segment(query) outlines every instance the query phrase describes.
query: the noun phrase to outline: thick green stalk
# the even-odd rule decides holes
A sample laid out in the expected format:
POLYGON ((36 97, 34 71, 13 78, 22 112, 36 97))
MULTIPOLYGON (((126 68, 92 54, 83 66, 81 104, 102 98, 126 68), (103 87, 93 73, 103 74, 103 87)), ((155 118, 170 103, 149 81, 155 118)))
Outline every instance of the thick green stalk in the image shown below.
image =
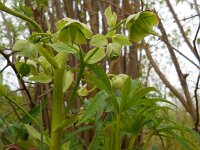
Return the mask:
POLYGON ((41 27, 33 20, 29 17, 26 16, 11 9, 7 7, 0 1, 0 10, 12 15, 22 19, 28 22, 33 26, 34 26, 34 27, 37 31, 42 33, 43 31, 41 27))
POLYGON ((74 98, 76 94, 76 92, 79 86, 79 84, 83 75, 83 74, 85 67, 85 63, 84 63, 82 51, 80 51, 80 69, 77 77, 76 82, 71 95, 70 96, 68 100, 67 108, 65 110, 65 114, 64 112, 65 116, 70 110, 74 100, 74 98))
POLYGON ((63 86, 63 82, 64 68, 60 68, 62 69, 57 69, 55 70, 54 79, 53 96, 52 114, 52 118, 51 133, 51 137, 50 150, 59 150, 60 148, 61 136, 61 132, 60 130, 56 130, 61 123, 63 119, 62 105, 63 95, 63 89, 62 91, 63 86))
POLYGON ((121 119, 119 114, 117 114, 116 123, 116 137, 115 138, 116 150, 121 150, 121 134, 120 125, 120 121, 121 119))
POLYGON ((137 135, 132 135, 131 140, 130 138, 129 149, 133 149, 134 144, 137 137, 137 135))

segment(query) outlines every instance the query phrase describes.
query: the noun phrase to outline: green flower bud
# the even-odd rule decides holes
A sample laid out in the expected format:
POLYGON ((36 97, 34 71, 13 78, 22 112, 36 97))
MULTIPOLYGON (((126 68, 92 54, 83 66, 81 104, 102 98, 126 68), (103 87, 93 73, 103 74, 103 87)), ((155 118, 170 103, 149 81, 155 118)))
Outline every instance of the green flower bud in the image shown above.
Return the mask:
POLYGON ((124 83, 128 78, 129 76, 125 74, 118 74, 117 76, 123 79, 124 83))
POLYGON ((120 77, 117 76, 113 77, 111 81, 113 83, 111 84, 114 89, 119 89, 123 86, 124 82, 122 78, 120 77))
POLYGON ((108 56, 109 60, 114 61, 112 60, 116 60, 120 57, 121 53, 121 50, 122 46, 120 44, 116 43, 109 43, 107 46, 107 53, 106 51, 107 55, 107 58, 108 56))
POLYGON ((81 96, 87 96, 88 95, 87 84, 86 84, 82 86, 77 92, 78 95, 81 96))

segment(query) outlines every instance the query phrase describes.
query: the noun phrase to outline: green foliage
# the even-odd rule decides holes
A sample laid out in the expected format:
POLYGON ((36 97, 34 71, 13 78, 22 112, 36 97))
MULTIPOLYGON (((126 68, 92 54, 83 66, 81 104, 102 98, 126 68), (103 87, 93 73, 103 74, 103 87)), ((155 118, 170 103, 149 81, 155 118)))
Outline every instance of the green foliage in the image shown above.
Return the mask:
POLYGON ((90 44, 93 46, 99 47, 103 47, 103 46, 107 45, 108 42, 105 36, 101 34, 96 34, 98 35, 94 35, 90 41, 90 44))
POLYGON ((144 12, 139 12, 136 14, 131 15, 127 18, 126 22, 126 26, 130 32, 129 33, 129 39, 133 41, 138 42, 145 37, 150 34, 155 34, 155 32, 153 30, 153 26, 159 25, 158 24, 159 22, 157 16, 154 12, 150 11, 142 11, 144 12))
MULTIPOLYGON (((147 129, 148 139, 143 148, 147 148, 153 136, 158 136, 162 141, 162 137, 170 137, 177 141, 186 149, 191 149, 187 139, 182 135, 186 133, 191 133, 199 139, 199 135, 187 128, 175 124, 164 112, 171 110, 172 103, 163 98, 159 90, 153 87, 144 87, 141 83, 139 79, 134 80, 126 74, 113 75, 107 74, 100 65, 100 61, 107 56, 110 61, 116 60, 120 57, 123 46, 132 46, 132 41, 138 42, 150 34, 154 34, 153 27, 157 25, 159 21, 156 14, 151 11, 144 11, 130 16, 117 24, 117 15, 108 7, 104 13, 110 30, 106 35, 100 34, 93 35, 92 31, 84 24, 76 20, 69 18, 64 18, 56 23, 57 33, 44 33, 36 22, 25 16, 17 14, 10 10, 8 12, 25 20, 32 24, 39 32, 34 33, 26 40, 18 40, 13 47, 19 57, 18 61, 15 65, 19 73, 20 77, 28 76, 28 80, 38 83, 47 83, 52 85, 53 89, 52 107, 50 112, 52 121, 50 135, 43 132, 42 124, 38 124, 38 118, 42 122, 42 109, 47 105, 47 101, 37 106, 28 112, 12 98, 8 95, 6 87, 0 84, 0 94, 7 100, 13 104, 23 112, 23 116, 20 120, 21 124, 14 124, 15 127, 10 128, 4 124, 3 118, 0 122, 4 132, 12 137, 20 136, 22 137, 25 133, 30 135, 29 140, 33 140, 34 142, 27 141, 23 146, 23 138, 17 143, 8 139, 8 144, 13 143, 21 148, 29 143, 31 147, 33 146, 37 147, 41 141, 40 149, 43 145, 43 134, 45 135, 44 142, 46 147, 51 150, 63 149, 61 150, 69 149, 74 150, 86 148, 85 140, 78 137, 83 133, 88 130, 95 132, 93 139, 89 143, 88 149, 110 149, 121 150, 121 138, 124 136, 131 137, 128 149, 132 149, 138 136, 142 129, 147 129), (129 33, 129 39, 125 36, 121 34, 116 34, 116 29, 125 23, 129 33), (76 110, 73 109, 73 103, 76 99, 77 94, 84 104, 76 110), (68 59, 71 54, 78 62, 78 66, 69 66, 68 59), (82 44, 86 44, 89 42, 91 50, 86 53, 81 49, 82 44), (63 98, 65 93, 67 93, 67 106, 63 105, 63 98), (74 79, 75 74, 78 74, 76 79, 74 79), (89 95, 94 91, 94 96, 89 95), (35 126, 40 127, 40 132, 35 126), (26 123, 35 123, 32 125, 26 123)), ((42 8, 48 1, 38 1, 38 7, 42 8)), ((0 6, 4 5, 0 1, 0 6)))
POLYGON ((104 13, 106 17, 107 21, 107 25, 108 24, 110 28, 114 27, 117 21, 117 15, 114 11, 112 14, 111 6, 109 6, 105 11, 104 13))
POLYGON ((27 40, 20 40, 16 41, 16 42, 13 47, 13 50, 17 51, 19 56, 22 56, 30 58, 37 58, 38 54, 37 48, 34 44, 27 40))
POLYGON ((105 56, 105 52, 104 48, 93 48, 93 49, 89 51, 86 55, 84 59, 85 63, 89 64, 93 64, 98 62, 104 58, 105 56))

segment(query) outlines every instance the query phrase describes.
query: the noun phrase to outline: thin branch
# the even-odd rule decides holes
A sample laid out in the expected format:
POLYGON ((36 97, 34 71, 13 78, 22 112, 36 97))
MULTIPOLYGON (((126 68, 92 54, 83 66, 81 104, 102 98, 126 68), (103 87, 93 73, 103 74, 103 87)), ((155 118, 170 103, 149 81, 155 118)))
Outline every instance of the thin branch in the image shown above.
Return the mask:
POLYGON ((40 98, 46 95, 54 89, 52 88, 50 88, 50 89, 38 96, 36 97, 39 98, 40 98))
POLYGON ((0 49, 0 54, 5 58, 9 66, 12 68, 21 84, 23 89, 24 89, 29 100, 32 108, 33 107, 35 106, 35 105, 32 99, 31 95, 24 82, 17 70, 14 64, 10 61, 9 57, 10 56, 6 54, 1 50, 0 49))
MULTIPOLYGON (((192 15, 192 16, 181 19, 179 20, 181 21, 185 21, 189 19, 191 19, 195 17, 198 17, 200 15, 192 15)), ((175 21, 174 20, 174 22, 175 22, 175 21)))
POLYGON ((111 2, 112 1, 102 0, 100 1, 105 2, 117 8, 123 12, 127 15, 130 15, 130 13, 119 7, 120 6, 116 4, 111 2))
POLYGON ((193 61, 186 56, 178 50, 177 49, 173 47, 174 52, 175 51, 186 59, 199 69, 200 69, 200 66, 199 66, 193 61))
POLYGON ((0 72, 0 74, 3 73, 4 70, 8 67, 10 66, 8 64, 2 68, 0 72))
POLYGON ((197 116, 195 126, 195 130, 200 133, 199 122, 199 109, 198 96, 197 92, 199 88, 198 85, 199 87, 200 77, 200 71, 197 79, 196 86, 194 91, 194 95, 196 103, 196 114, 197 116))
POLYGON ((141 11, 145 10, 144 9, 144 4, 143 0, 140 0, 141 6, 141 11))
POLYGON ((167 79, 163 73, 161 71, 157 65, 152 57, 152 56, 149 49, 149 45, 147 43, 144 48, 145 51, 149 61, 156 72, 157 74, 165 85, 167 86, 165 87, 168 87, 173 94, 178 98, 186 110, 189 112, 189 109, 185 99, 182 95, 183 94, 179 93, 167 79))
MULTIPOLYGON (((165 43, 167 47, 173 63, 176 69, 177 74, 179 78, 179 80, 181 84, 185 97, 187 101, 187 105, 188 105, 190 111, 189 111, 194 121, 196 121, 196 115, 194 106, 190 92, 188 86, 186 79, 186 77, 182 72, 181 68, 178 61, 173 49, 173 48, 168 38, 167 34, 163 25, 160 19, 161 18, 157 18, 159 19, 159 23, 158 27, 160 30, 162 34, 162 37, 161 37, 164 42, 165 43)), ((169 0, 165 0, 167 1, 169 0)))
POLYGON ((174 10, 170 2, 170 0, 165 0, 167 4, 167 6, 168 6, 170 11, 172 14, 175 20, 175 22, 176 22, 181 33, 184 40, 190 49, 197 59, 198 61, 200 58, 198 52, 195 51, 193 47, 186 34, 184 30, 182 24, 181 26, 180 20, 179 20, 177 15, 174 10))
POLYGON ((12 15, 22 19, 23 20, 27 21, 28 22, 33 26, 34 26, 34 27, 37 31, 42 33, 44 31, 42 29, 37 22, 36 22, 29 17, 26 16, 11 9, 6 6, 0 1, 0 10, 12 15))
MULTIPOLYGON (((200 23, 199 21, 199 26, 198 27, 193 41, 194 50, 197 54, 197 50, 196 43, 197 37, 200 30, 200 23)), ((200 59, 198 60, 199 62, 200 65, 200 59)))

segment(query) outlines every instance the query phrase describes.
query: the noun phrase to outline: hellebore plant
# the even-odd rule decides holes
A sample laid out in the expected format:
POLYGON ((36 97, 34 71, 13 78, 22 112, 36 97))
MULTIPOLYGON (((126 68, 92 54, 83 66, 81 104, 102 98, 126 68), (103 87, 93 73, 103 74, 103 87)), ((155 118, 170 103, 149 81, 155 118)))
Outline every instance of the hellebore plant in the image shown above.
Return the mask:
MULTIPOLYGON (((44 145, 51 150, 68 149, 77 149, 72 147, 70 139, 66 140, 64 133, 64 129, 68 128, 74 124, 78 127, 82 124, 94 123, 96 131, 92 141, 87 148, 93 150, 98 148, 108 150, 121 150, 121 136, 127 134, 130 138, 129 150, 133 148, 136 139, 144 125, 151 131, 145 146, 146 148, 153 135, 168 135, 176 139, 188 149, 191 149, 187 142, 176 132, 181 132, 186 129, 181 127, 172 122, 168 126, 166 122, 171 122, 168 118, 164 116, 162 112, 167 111, 169 107, 157 105, 157 101, 173 105, 172 103, 162 98, 160 92, 153 87, 144 87, 138 79, 133 80, 128 76, 124 74, 114 75, 106 74, 98 63, 106 57, 111 61, 118 59, 120 57, 123 46, 131 46, 133 41, 138 42, 150 34, 155 34, 152 28, 158 24, 158 19, 156 14, 151 11, 143 11, 132 15, 118 23, 116 13, 113 13, 110 6, 106 9, 105 14, 109 30, 106 35, 100 34, 93 35, 90 29, 84 24, 76 20, 69 18, 64 18, 56 23, 57 33, 51 33, 50 31, 44 32, 36 22, 28 17, 23 15, 8 8, 0 1, 0 10, 20 18, 28 22, 37 30, 25 40, 17 40, 12 49, 17 52, 18 60, 15 65, 21 77, 28 77, 28 80, 38 83, 51 83, 53 87, 52 109, 51 116, 51 133, 48 137, 46 133, 44 139, 39 139, 41 143, 40 149, 44 149, 44 145), (72 115, 66 119, 66 117, 72 110, 72 106, 76 96, 84 97, 94 90, 98 91, 94 97, 91 97, 89 101, 85 98, 84 103, 80 110, 80 112, 72 115), (79 62, 79 66, 75 68, 68 66, 68 59, 70 55, 74 55, 79 62), (117 27, 126 27, 129 33, 129 37, 116 33, 117 27), (67 99, 67 105, 63 107, 63 96, 66 91, 72 89, 67 99), (91 48, 86 54, 81 48, 81 45, 87 44, 88 40, 91 48), (78 77, 74 79, 74 72, 78 72, 78 77), (90 85, 91 90, 88 90, 87 85, 90 85), (103 113, 107 114, 102 118, 103 113), (104 139, 99 139, 101 135, 104 139), (82 87, 82 83, 86 83, 82 87)), ((41 124, 26 111, 19 105, 9 98, 3 85, 1 85, 1 94, 22 110, 36 126, 42 128, 41 124)), ((31 126, 26 123, 26 127, 30 135, 32 130, 39 135, 44 133, 37 131, 31 126)), ((194 131, 187 129, 190 132, 194 131)))

